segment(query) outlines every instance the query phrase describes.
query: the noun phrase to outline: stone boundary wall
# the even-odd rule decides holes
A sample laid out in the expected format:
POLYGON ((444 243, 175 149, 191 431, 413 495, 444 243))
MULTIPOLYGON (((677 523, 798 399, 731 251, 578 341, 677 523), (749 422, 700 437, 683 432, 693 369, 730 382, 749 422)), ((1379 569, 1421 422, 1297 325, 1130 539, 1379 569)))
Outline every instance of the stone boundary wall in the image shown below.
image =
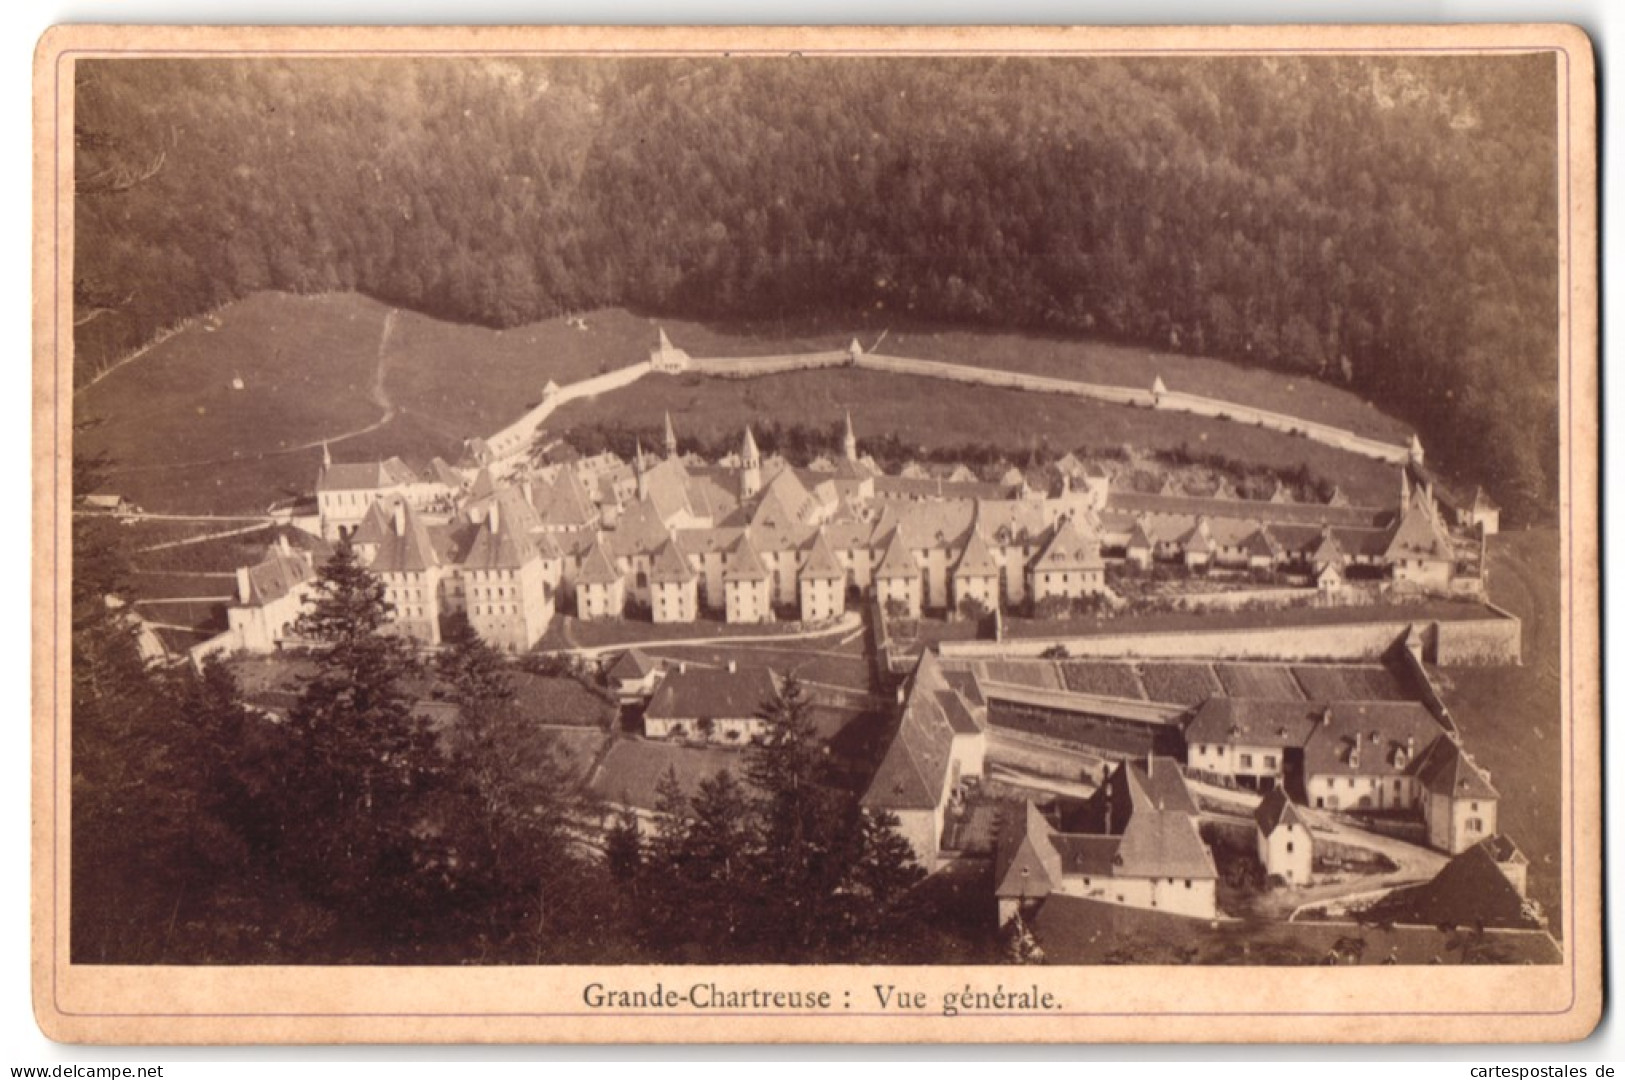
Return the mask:
POLYGON ((1459 731, 1436 686, 1426 670, 1426 666, 1409 648, 1399 648, 1396 652, 1424 705, 1441 725, 1454 737, 1459 737, 1459 731))
POLYGON ((1311 661, 1316 660, 1365 661, 1379 659, 1416 625, 1441 666, 1460 664, 1517 664, 1520 626, 1516 618, 1495 608, 1499 617, 1454 621, 1379 620, 1334 625, 1275 627, 1245 629, 1132 632, 1075 637, 1059 636, 982 641, 940 642, 941 655, 958 659, 1037 657, 1052 646, 1063 646, 1073 658, 1118 658, 1311 661))
POLYGON ((535 431, 547 417, 564 404, 627 386, 649 373, 653 367, 648 360, 618 369, 563 387, 540 403, 517 421, 492 436, 487 442, 498 463, 521 457, 529 450, 535 431))
MULTIPOLYGON (((681 354, 680 369, 718 378, 746 378, 842 366, 1000 388, 1086 398, 1114 404, 1181 412, 1264 427, 1284 434, 1301 436, 1342 450, 1401 466, 1409 460, 1408 448, 1371 439, 1326 424, 1240 404, 1181 392, 1144 390, 956 364, 842 350, 831 350, 812 353, 756 357, 722 357, 694 358, 681 354)), ((527 450, 537 427, 561 404, 626 386, 653 369, 651 360, 566 386, 522 418, 491 437, 489 444, 499 461, 515 457, 527 450)))
POLYGON ((842 350, 805 354, 755 357, 719 358, 689 358, 683 370, 720 378, 746 378, 841 366, 849 362, 849 354, 842 350))
POLYGON ((1510 612, 1493 604, 1485 605, 1499 617, 1495 619, 1442 622, 1437 625, 1434 662, 1441 666, 1485 666, 1521 664, 1521 620, 1510 612))
POLYGON ((1157 396, 1155 407, 1162 410, 1181 411, 1212 418, 1256 425, 1290 435, 1299 435, 1336 448, 1396 465, 1404 465, 1409 459, 1408 448, 1370 439, 1330 425, 1226 401, 1179 392, 1167 391, 1157 396))

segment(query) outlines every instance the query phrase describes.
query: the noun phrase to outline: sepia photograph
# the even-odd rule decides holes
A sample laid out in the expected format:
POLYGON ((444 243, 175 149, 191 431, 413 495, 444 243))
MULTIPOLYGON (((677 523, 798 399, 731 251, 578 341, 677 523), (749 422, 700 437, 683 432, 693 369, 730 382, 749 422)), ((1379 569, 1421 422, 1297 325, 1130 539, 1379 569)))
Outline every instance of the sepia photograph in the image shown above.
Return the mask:
POLYGON ((1580 1038, 1600 1009, 1600 740, 1596 527, 1595 153, 1590 45, 1564 27, 1156 33, 689 32, 212 31, 60 27, 37 60, 35 987, 42 1025, 77 1040, 223 1037, 175 1017, 262 1016, 279 1037, 651 1038, 897 1038, 875 1022, 992 1014, 1007 1027, 952 1038, 1095 1039, 1091 1008, 1134 1039, 1180 1009, 1211 1038, 1270 1037, 1328 1008, 1327 1039, 1371 1037, 1364 1010, 1414 1007, 1438 1038, 1580 1038))

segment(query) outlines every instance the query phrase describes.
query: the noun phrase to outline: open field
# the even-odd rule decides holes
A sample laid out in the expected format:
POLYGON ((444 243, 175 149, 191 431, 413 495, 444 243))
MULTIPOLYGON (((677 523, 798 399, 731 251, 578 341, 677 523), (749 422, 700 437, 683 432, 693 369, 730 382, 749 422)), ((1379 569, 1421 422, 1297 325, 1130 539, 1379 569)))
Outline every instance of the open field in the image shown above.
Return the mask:
POLYGON ((1239 402, 1343 427, 1361 435, 1398 442, 1408 439, 1410 429, 1352 392, 1315 380, 1193 355, 1058 336, 902 326, 892 312, 865 312, 851 325, 809 320, 796 325, 762 323, 731 326, 668 319, 663 323, 674 343, 694 356, 741 356, 765 353, 843 350, 855 335, 866 350, 872 350, 882 331, 888 331, 878 350, 883 354, 1145 389, 1159 373, 1169 389, 1239 402))
POLYGON ((864 437, 887 432, 926 450, 975 443, 997 444, 1016 452, 1045 443, 1056 450, 1113 450, 1126 444, 1152 451, 1190 450, 1218 454, 1246 464, 1277 467, 1307 466, 1313 474, 1340 486, 1353 502, 1377 504, 1390 497, 1398 482, 1391 467, 1311 441, 1237 423, 1074 398, 944 382, 924 377, 848 369, 827 369, 740 380, 654 373, 611 395, 564 405, 547 421, 546 430, 555 435, 577 426, 611 422, 657 430, 668 410, 680 436, 722 439, 736 435, 745 421, 833 425, 850 409, 861 445, 864 437))
MULTIPOLYGON (((535 647, 536 651, 545 652, 569 649, 620 646, 630 647, 690 639, 792 635, 802 631, 798 623, 772 623, 730 624, 714 618, 702 617, 692 622, 655 624, 641 618, 580 620, 569 614, 556 617, 535 647)), ((837 636, 832 632, 829 639, 835 640, 837 636)))
MULTIPOLYGON (((320 463, 320 440, 331 439, 336 460, 355 461, 399 455, 414 463, 458 455, 466 435, 489 435, 537 402, 548 379, 564 384, 641 361, 655 342, 657 321, 616 308, 588 314, 585 332, 559 318, 505 331, 438 322, 351 293, 306 297, 263 292, 232 304, 151 349, 75 398, 75 421, 97 420, 75 433, 78 449, 114 458, 104 489, 124 494, 149 510, 252 513, 289 494, 310 490, 320 463)), ((1256 464, 1304 464, 1360 501, 1390 494, 1391 469, 1315 443, 1216 420, 870 372, 824 371, 742 381, 652 375, 622 392, 562 408, 549 430, 610 418, 652 426, 670 406, 682 434, 733 434, 745 418, 831 422, 850 406, 862 434, 889 432, 928 448, 977 439, 1020 450, 1045 439, 1056 448, 1136 446, 1170 450, 1183 444, 1256 464)), ((1159 371, 1172 388, 1224 397, 1397 440, 1405 428, 1336 387, 1210 360, 1097 343, 1025 335, 922 331, 890 334, 883 348, 901 355, 1142 387, 1159 371)), ((851 332, 832 329, 803 334, 783 327, 721 328, 666 318, 674 342, 694 355, 767 354, 844 347, 851 332)), ((857 328, 866 347, 879 331, 857 328)))
MULTIPOLYGON (((1567 916, 1561 909, 1561 784, 1570 759, 1563 753, 1564 721, 1560 673, 1560 586, 1557 532, 1551 528, 1502 534, 1490 539, 1490 599, 1523 619, 1523 666, 1434 671, 1435 678, 1446 687, 1443 694, 1475 760, 1492 773, 1492 781, 1502 795, 1498 811, 1500 830, 1516 842, 1529 858, 1529 893, 1545 906, 1557 934, 1567 916)), ((1600 754, 1597 744, 1577 744, 1573 751, 1582 760, 1600 754)))

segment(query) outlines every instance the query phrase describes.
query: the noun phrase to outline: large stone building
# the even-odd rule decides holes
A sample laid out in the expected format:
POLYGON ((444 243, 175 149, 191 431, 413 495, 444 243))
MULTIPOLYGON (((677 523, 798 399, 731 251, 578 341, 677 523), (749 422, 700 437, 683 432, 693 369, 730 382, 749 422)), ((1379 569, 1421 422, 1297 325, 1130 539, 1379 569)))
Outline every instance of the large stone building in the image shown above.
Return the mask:
POLYGON ((1211 920, 1217 913, 1217 869, 1197 827, 1198 808, 1174 759, 1150 756, 1121 762, 1083 809, 1084 831, 1063 832, 1049 823, 1032 802, 1004 820, 996 854, 995 885, 1001 926, 1023 908, 1032 909, 1054 893, 1211 920))
POLYGON ((668 416, 662 458, 636 451, 630 464, 607 454, 532 469, 498 483, 484 467, 468 478, 435 461, 423 479, 397 459, 364 465, 324 463, 317 485, 322 535, 366 543, 389 585, 402 632, 436 643, 440 616, 458 610, 505 645, 522 649, 542 636, 557 592, 580 619, 643 617, 662 623, 685 623, 707 615, 742 624, 788 617, 815 623, 840 616, 860 598, 872 598, 898 612, 1046 609, 1108 594, 1106 561, 1121 558, 1144 567, 1160 560, 1199 569, 1286 569, 1337 588, 1347 576, 1388 576, 1413 588, 1448 590, 1454 569, 1449 535, 1427 489, 1406 484, 1397 509, 1116 491, 1104 472, 1068 456, 1050 470, 1014 470, 1000 483, 972 479, 966 470, 892 478, 860 457, 848 416, 840 458, 803 470, 764 454, 747 428, 738 452, 716 466, 681 458, 668 416))

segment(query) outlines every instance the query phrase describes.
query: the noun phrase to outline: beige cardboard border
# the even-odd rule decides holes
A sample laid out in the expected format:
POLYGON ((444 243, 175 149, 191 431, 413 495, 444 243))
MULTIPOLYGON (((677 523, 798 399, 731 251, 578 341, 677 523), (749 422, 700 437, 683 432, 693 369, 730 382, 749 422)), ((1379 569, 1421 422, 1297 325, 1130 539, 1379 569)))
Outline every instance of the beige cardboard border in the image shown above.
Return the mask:
POLYGON ((367 1042, 673 1042, 1528 1041, 1582 1039, 1597 1024, 1602 1004, 1599 595, 1598 586, 1596 83, 1591 43, 1573 26, 1022 28, 232 28, 71 26, 48 30, 37 48, 35 74, 33 722, 33 997, 38 1024, 52 1040, 105 1043, 367 1042), (1553 51, 1559 56, 1561 239, 1562 562, 1563 590, 1565 964, 1549 968, 833 968, 621 968, 387 969, 365 968, 100 968, 68 964, 66 938, 68 846, 68 526, 71 413, 72 63, 86 56, 239 52, 338 54, 373 51, 463 54, 496 50, 606 54, 857 52, 882 54, 1553 51), (596 1015, 582 1005, 582 988, 593 980, 628 988, 716 983, 724 988, 829 989, 835 1007, 823 1014, 763 1011, 596 1015), (1063 1011, 942 1016, 944 993, 999 987, 1050 991, 1063 1011), (879 1015, 872 986, 877 983, 927 991, 932 1009, 879 1015))

